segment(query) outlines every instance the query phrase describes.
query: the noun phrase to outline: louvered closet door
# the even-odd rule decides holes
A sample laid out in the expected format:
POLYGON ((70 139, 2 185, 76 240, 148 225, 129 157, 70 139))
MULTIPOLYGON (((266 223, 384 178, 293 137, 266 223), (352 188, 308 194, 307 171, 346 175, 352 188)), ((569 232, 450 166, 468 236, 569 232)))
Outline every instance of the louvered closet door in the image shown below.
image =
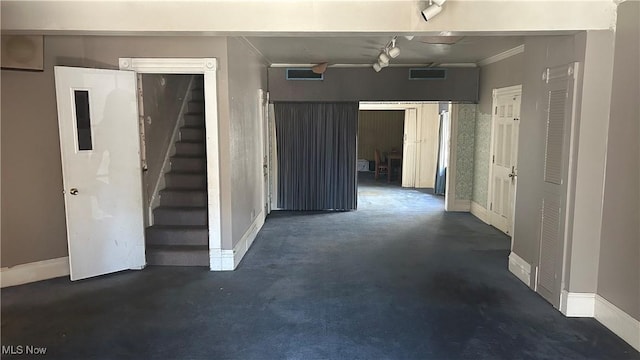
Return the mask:
POLYGON ((566 212, 567 184, 569 164, 569 158, 573 111, 573 102, 575 81, 574 76, 577 64, 571 64, 564 66, 547 69, 544 74, 545 82, 544 90, 545 96, 545 108, 544 119, 546 126, 543 184, 543 194, 541 204, 539 264, 537 283, 537 291, 555 307, 559 307, 562 282, 562 271, 566 212))

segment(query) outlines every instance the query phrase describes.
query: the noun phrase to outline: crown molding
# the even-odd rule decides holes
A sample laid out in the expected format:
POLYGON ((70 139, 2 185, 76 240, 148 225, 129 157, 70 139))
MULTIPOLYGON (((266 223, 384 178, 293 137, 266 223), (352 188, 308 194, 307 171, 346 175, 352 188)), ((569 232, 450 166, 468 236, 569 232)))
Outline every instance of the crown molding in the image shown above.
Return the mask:
POLYGON ((516 55, 524 52, 524 48, 525 48, 524 44, 523 44, 516 47, 503 52, 484 59, 478 62, 478 66, 484 66, 503 60, 516 55))

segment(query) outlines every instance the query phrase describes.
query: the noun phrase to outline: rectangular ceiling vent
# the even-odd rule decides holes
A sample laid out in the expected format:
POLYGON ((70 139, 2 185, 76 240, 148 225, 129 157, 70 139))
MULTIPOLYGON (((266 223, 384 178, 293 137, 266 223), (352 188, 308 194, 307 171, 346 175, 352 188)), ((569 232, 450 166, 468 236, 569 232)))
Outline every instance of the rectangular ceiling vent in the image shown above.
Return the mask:
POLYGON ((409 71, 409 80, 441 80, 446 78, 446 69, 430 68, 410 68, 409 71))
POLYGON ((315 73, 309 68, 286 68, 286 80, 323 80, 323 74, 319 74, 315 73))

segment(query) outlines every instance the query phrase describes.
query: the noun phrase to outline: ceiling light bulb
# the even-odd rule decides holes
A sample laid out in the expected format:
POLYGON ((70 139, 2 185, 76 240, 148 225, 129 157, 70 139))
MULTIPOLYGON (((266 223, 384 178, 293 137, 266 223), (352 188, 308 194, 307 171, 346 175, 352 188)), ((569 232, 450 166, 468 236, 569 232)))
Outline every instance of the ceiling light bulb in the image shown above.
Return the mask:
POLYGON ((388 50, 388 53, 391 58, 395 58, 399 56, 400 54, 400 50, 396 45, 388 50))
POLYGON ((374 63, 372 66, 375 71, 377 72, 381 71, 382 67, 379 63, 374 63))
POLYGON ((433 4, 425 9, 426 10, 422 11, 422 15, 426 22, 430 20, 437 15, 442 11, 442 7, 438 6, 437 4, 433 4))
POLYGON ((390 60, 390 58, 386 53, 382 52, 379 56, 378 58, 380 63, 383 64, 388 64, 390 60))

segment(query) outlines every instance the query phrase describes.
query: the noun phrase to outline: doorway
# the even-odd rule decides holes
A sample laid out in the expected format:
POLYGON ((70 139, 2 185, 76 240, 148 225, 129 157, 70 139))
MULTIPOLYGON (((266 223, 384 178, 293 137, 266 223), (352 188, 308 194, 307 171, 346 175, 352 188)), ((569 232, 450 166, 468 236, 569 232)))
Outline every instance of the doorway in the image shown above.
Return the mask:
POLYGON ((137 82, 139 74, 203 74, 206 105, 204 111, 206 115, 207 193, 206 203, 208 223, 207 228, 210 270, 224 270, 221 251, 217 115, 216 75, 217 59, 142 59, 120 58, 120 70, 56 67, 56 90, 58 105, 61 150, 63 165, 63 177, 71 279, 76 280, 128 269, 142 269, 145 265, 144 215, 141 178, 146 159, 140 155, 144 137, 143 126, 144 119, 140 117, 137 82))
POLYGON ((208 236, 206 151, 205 142, 205 118, 204 79, 202 75, 177 74, 144 74, 139 77, 140 96, 139 101, 140 115, 144 122, 140 129, 143 137, 145 170, 143 174, 143 182, 145 193, 145 206, 148 210, 148 225, 145 232, 145 244, 147 265, 200 266, 209 266, 208 236))
POLYGON ((234 270, 233 260, 222 254, 220 187, 219 163, 218 126, 217 91, 217 59, 213 58, 119 58, 120 70, 132 71, 138 74, 188 74, 202 76, 202 95, 204 104, 195 104, 204 115, 204 123, 203 144, 206 156, 206 161, 204 165, 206 173, 206 193, 203 200, 206 210, 206 228, 208 243, 204 250, 208 252, 208 262, 210 270, 234 270))
POLYGON ((360 102, 360 110, 399 110, 404 111, 404 119, 401 170, 401 187, 434 189, 435 184, 435 177, 438 157, 439 139, 439 125, 438 103, 432 102, 400 102, 392 103, 360 102))

